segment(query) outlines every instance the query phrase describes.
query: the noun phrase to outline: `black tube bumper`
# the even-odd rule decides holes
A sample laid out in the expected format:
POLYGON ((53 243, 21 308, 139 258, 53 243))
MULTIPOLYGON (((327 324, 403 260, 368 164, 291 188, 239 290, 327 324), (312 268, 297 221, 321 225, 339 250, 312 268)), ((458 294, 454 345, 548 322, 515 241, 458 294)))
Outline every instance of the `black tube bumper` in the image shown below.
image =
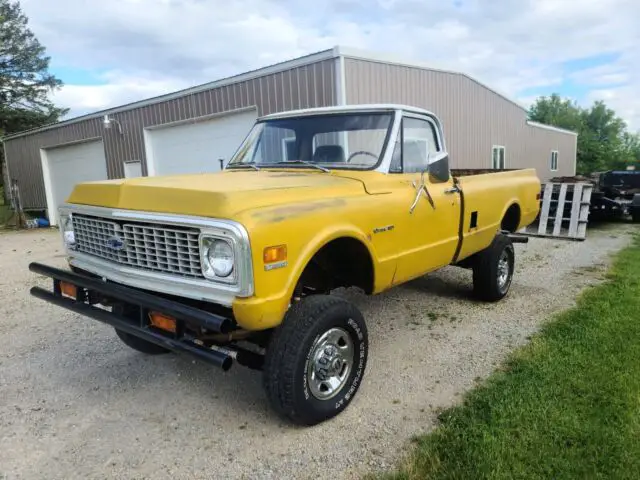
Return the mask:
POLYGON ((175 352, 185 352, 228 371, 233 361, 231 352, 207 348, 194 342, 195 339, 185 332, 185 325, 201 327, 214 332, 227 333, 234 329, 234 323, 231 319, 171 300, 117 284, 105 282, 99 279, 37 263, 31 263, 28 268, 34 272, 53 279, 53 291, 33 286, 30 291, 31 295, 59 306, 110 325, 119 330, 175 352), (95 306, 103 297, 132 306, 139 307, 139 318, 132 318, 95 306), (151 325, 148 314, 153 311, 175 319, 176 325, 175 332, 164 331, 151 325), (60 283, 65 282, 76 287, 77 294, 75 299, 62 295, 60 283))

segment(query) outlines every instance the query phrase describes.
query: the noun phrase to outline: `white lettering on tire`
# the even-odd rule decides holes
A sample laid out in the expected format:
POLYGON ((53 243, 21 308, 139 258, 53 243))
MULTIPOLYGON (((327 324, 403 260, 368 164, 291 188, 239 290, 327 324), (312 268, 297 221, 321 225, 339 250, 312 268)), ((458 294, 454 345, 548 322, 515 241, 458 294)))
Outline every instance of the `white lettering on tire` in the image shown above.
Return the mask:
MULTIPOLYGON (((309 348, 305 361, 303 375, 303 393, 305 397, 305 400, 309 400, 310 394, 308 388, 308 379, 307 375, 310 358, 312 352, 312 348, 309 348)), ((321 335, 319 333, 311 343, 312 347, 321 336, 321 335)))

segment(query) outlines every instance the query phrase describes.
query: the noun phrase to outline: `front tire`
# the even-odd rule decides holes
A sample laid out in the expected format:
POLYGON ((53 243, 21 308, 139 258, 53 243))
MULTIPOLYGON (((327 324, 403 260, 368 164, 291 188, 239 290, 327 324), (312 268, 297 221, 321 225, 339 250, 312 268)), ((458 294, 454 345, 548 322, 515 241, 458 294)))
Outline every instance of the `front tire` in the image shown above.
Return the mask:
POLYGON ((490 246, 481 252, 478 253, 473 266, 473 280, 474 290, 477 296, 483 300, 493 302, 500 300, 506 296, 509 290, 513 277, 515 261, 515 254, 512 241, 505 235, 499 234, 494 239, 490 246))
POLYGON ((263 381, 267 396, 274 409, 294 423, 304 425, 313 425, 329 419, 341 413, 356 395, 364 374, 368 352, 368 340, 366 324, 360 311, 352 304, 340 298, 324 295, 316 295, 305 298, 291 307, 283 322, 273 335, 266 353, 263 381))

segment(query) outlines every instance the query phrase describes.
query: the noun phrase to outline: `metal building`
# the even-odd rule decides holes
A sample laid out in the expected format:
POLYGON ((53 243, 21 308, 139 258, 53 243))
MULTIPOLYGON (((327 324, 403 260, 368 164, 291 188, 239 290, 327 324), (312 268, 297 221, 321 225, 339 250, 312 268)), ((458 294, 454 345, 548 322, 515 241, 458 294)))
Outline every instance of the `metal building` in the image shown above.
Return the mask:
POLYGON ((86 115, 3 138, 9 178, 17 180, 24 209, 47 210, 50 219, 55 225, 57 206, 65 200, 76 182, 147 175, 215 171, 230 158, 258 116, 292 109, 361 103, 401 103, 429 109, 440 117, 445 128, 451 163, 454 168, 512 168, 535 167, 542 181, 556 175, 575 175, 577 135, 572 132, 528 121, 526 109, 492 89, 462 73, 436 70, 427 66, 340 47, 328 50, 177 92, 86 115))

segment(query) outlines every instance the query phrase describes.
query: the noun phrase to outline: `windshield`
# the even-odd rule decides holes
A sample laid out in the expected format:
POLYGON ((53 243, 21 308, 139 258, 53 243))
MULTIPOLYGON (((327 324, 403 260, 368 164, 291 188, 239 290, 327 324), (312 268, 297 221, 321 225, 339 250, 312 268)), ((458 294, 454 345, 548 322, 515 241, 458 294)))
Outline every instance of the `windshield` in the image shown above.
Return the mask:
POLYGON ((392 122, 392 113, 356 113, 352 114, 330 114, 269 120, 260 122, 255 125, 245 141, 229 163, 230 168, 244 164, 250 166, 283 166, 309 163, 325 169, 330 168, 368 169, 376 166, 384 152, 385 145, 392 122))

